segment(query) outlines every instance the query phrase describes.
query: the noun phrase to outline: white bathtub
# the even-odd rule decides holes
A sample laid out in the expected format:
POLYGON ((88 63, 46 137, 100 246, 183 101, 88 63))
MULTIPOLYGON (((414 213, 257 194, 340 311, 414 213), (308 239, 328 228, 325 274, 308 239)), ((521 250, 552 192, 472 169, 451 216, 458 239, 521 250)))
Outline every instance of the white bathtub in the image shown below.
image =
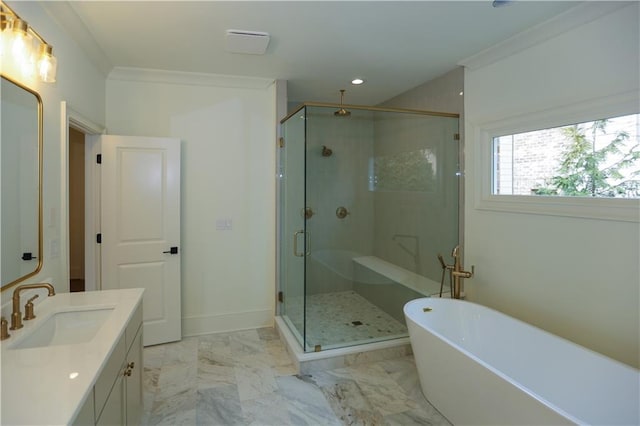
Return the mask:
POLYGON ((637 370, 549 333, 486 307, 466 301, 435 298, 423 298, 407 302, 404 310, 422 390, 426 398, 455 425, 472 424, 510 425, 519 424, 549 424, 640 425, 640 374, 637 370))

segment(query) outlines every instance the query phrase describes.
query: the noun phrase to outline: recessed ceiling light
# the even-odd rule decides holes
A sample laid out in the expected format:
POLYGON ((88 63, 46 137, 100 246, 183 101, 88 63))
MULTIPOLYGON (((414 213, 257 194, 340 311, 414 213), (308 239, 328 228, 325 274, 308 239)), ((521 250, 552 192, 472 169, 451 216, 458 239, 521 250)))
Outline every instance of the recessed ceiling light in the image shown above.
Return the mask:
POLYGON ((351 83, 354 85, 360 85, 364 83, 365 81, 363 79, 359 78, 356 78, 351 81, 351 83))

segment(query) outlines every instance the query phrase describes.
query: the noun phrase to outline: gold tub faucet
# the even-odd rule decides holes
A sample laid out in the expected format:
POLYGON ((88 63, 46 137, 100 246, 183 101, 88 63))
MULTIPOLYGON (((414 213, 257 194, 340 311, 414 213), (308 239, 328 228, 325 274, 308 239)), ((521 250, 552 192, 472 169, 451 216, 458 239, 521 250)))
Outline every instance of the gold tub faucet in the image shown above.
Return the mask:
MULTIPOLYGON (((22 320, 22 314, 20 310, 20 293, 24 290, 40 288, 44 288, 48 290, 48 296, 55 296, 55 289, 51 284, 47 283, 37 283, 35 284, 26 284, 18 286, 13 292, 12 301, 13 306, 11 318, 11 325, 10 330, 14 330, 19 329, 23 327, 22 320)), ((33 312, 30 313, 33 315, 33 312)))
POLYGON ((461 280, 464 278, 470 278, 474 275, 474 271, 475 267, 472 265, 471 272, 465 271, 463 270, 462 263, 460 259, 460 246, 456 246, 453 250, 452 255, 454 262, 453 269, 451 272, 453 279, 453 298, 460 299, 461 295, 461 280))

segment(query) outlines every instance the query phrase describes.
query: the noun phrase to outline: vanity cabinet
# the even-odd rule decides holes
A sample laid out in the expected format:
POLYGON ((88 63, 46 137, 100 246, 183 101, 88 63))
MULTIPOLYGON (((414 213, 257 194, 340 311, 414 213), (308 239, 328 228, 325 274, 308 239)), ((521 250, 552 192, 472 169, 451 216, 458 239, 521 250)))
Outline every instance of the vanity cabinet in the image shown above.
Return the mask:
POLYGON ((76 419, 74 425, 139 425, 142 412, 142 374, 143 370, 142 347, 143 328, 142 323, 142 309, 140 305, 136 310, 124 333, 120 338, 97 380, 90 395, 85 402, 76 419))
POLYGON ((143 368, 142 359, 142 310, 140 305, 127 326, 125 332, 108 362, 107 367, 98 379, 94 388, 96 425, 139 425, 142 409, 142 372, 143 368), (110 364, 117 365, 117 370, 109 369, 110 364), (104 392, 111 385, 109 392, 104 392))
POLYGON ((12 392, 0 392, 0 425, 9 425, 139 425, 142 417, 143 337, 143 301, 144 289, 139 288, 84 292, 62 293, 46 298, 37 307, 37 317, 25 324, 24 328, 13 332, 11 338, 0 341, 1 387, 12 392), (78 339, 63 343, 45 339, 50 326, 56 323, 59 314, 68 319, 76 318, 61 325, 59 332, 78 339), (40 346, 31 346, 35 341, 40 346))
POLYGON ((125 392, 125 403, 126 425, 139 425, 142 417, 143 405, 143 380, 142 334, 142 326, 140 326, 135 339, 131 346, 127 359, 129 363, 133 362, 134 366, 130 368, 131 375, 124 378, 125 392))

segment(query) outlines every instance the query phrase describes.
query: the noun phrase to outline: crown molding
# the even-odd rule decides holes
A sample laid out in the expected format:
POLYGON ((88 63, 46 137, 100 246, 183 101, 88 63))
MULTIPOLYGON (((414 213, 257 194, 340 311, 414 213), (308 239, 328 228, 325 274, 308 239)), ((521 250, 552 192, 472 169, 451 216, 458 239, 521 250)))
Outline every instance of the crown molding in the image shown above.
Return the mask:
POLYGON ((113 65, 110 60, 96 41, 93 35, 76 12, 74 7, 71 2, 65 1, 41 1, 40 3, 48 15, 61 27, 80 48, 103 75, 107 76, 112 69, 113 65))
POLYGON ((635 3, 627 1, 599 2, 585 1, 553 18, 532 27, 470 57, 462 60, 457 64, 471 70, 475 70, 494 63, 509 56, 558 36, 575 28, 593 21, 617 10, 635 3))
POLYGON ((251 77, 189 72, 125 67, 115 67, 108 75, 107 80, 133 81, 185 85, 208 86, 255 89, 265 89, 275 83, 274 79, 251 77))

